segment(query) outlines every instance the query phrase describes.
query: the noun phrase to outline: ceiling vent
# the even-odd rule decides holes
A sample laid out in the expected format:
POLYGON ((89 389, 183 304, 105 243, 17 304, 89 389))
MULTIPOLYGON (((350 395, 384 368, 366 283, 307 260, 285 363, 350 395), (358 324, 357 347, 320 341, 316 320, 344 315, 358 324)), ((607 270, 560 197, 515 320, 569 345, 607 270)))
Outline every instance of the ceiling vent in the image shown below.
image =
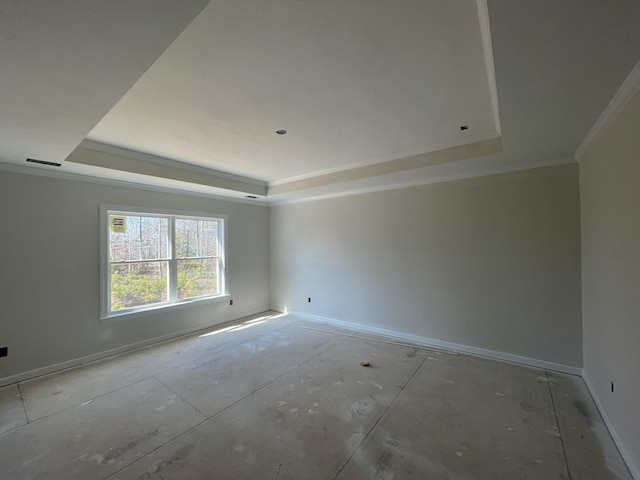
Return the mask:
POLYGON ((40 164, 50 166, 60 167, 61 165, 61 163, 52 162, 35 159, 29 158, 27 158, 26 161, 28 162, 40 164))

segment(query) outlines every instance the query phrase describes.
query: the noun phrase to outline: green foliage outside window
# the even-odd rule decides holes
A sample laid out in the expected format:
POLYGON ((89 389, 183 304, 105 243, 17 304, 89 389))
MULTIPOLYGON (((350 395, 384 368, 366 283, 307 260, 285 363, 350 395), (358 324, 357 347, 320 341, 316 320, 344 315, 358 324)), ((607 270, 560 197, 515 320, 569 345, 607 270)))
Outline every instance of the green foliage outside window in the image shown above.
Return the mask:
POLYGON ((178 262, 178 271, 177 280, 178 298, 181 299, 191 298, 209 294, 217 293, 217 259, 198 259, 196 260, 182 260, 178 262))
MULTIPOLYGON (((125 228, 120 232, 111 230, 109 238, 109 258, 111 263, 110 282, 110 311, 114 312, 169 301, 169 258, 171 254, 171 246, 169 240, 170 217, 138 215, 121 215, 125 220, 125 228)), ((218 224, 216 220, 176 217, 174 226, 175 264, 177 269, 175 273, 177 296, 172 302, 218 293, 219 260, 218 255, 218 224)))
POLYGON ((115 311, 167 301, 167 287, 166 262, 156 262, 152 264, 137 264, 113 265, 111 275, 111 310, 115 311))

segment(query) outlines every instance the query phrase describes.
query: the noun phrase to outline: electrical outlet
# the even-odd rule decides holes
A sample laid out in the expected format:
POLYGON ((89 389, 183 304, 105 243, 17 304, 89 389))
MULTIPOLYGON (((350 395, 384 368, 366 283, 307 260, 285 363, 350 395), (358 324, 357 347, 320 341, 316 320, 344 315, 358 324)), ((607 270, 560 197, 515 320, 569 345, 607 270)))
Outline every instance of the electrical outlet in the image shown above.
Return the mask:
POLYGON ((611 393, 614 393, 614 384, 612 380, 611 383, 611 393))
POLYGON ((231 298, 229 303, 231 307, 233 304, 233 299, 232 300, 231 298))
POLYGON ((311 297, 308 297, 308 303, 311 303, 311 297))
POLYGON ((4 357, 8 356, 8 347, 4 346, 6 347, 0 347, 0 357, 4 357))

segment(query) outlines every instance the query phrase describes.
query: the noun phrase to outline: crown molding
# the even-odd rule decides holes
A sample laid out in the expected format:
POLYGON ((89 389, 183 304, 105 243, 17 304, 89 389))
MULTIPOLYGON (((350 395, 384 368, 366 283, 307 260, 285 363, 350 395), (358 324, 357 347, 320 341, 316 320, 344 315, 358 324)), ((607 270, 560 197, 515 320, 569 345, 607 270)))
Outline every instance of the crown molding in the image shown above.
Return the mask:
POLYGON ((483 50, 491 101, 492 110, 496 131, 501 135, 501 128, 499 112, 499 106, 496 81, 494 61, 491 34, 490 21, 490 17, 488 9, 487 0, 476 0, 479 21, 482 40, 483 50))
POLYGON ((306 179, 268 187, 267 196, 271 196, 290 193, 297 191, 326 187, 330 185, 356 181, 363 181, 369 178, 378 177, 406 171, 415 170, 435 165, 455 162, 461 160, 486 156, 502 152, 502 137, 494 137, 489 139, 429 152, 365 166, 343 170, 333 173, 314 176, 306 179))
POLYGON ((168 164, 147 161, 118 154, 78 147, 65 159, 65 165, 77 165, 81 168, 99 168, 106 172, 114 172, 110 175, 140 175, 157 179, 154 183, 169 181, 183 182, 194 185, 194 189, 211 187, 232 192, 262 197, 266 196, 266 186, 228 178, 195 169, 177 166, 172 162, 168 164))
POLYGON ((277 200, 272 198, 268 205, 273 207, 351 196, 377 192, 407 188, 426 185, 450 182, 478 177, 488 176, 527 170, 565 165, 577 163, 576 159, 572 156, 568 156, 543 161, 515 164, 441 176, 431 177, 427 177, 415 180, 395 182, 383 185, 359 188, 326 194, 310 195, 303 198, 277 200))
POLYGON ((212 200, 266 207, 268 205, 262 197, 250 200, 248 199, 211 193, 197 192, 184 188, 153 185, 134 181, 129 181, 112 179, 84 174, 67 172, 59 170, 54 170, 49 167, 41 167, 37 166, 31 167, 0 162, 0 172, 3 171, 11 173, 36 176, 108 186, 128 188, 163 193, 182 195, 192 197, 204 198, 212 200))
POLYGON ((619 88, 581 143, 578 147, 575 153, 575 157, 579 161, 587 155, 601 135, 605 132, 626 106, 640 90, 640 60, 634 67, 619 88))
POLYGON ((202 174, 254 185, 266 188, 267 182, 248 177, 228 173, 217 170, 190 164, 150 154, 148 154, 124 148, 85 139, 76 147, 110 154, 142 161, 164 166, 191 171, 202 174))
POLYGON ((469 134, 462 137, 448 140, 440 143, 377 157, 367 160, 338 166, 320 170, 309 173, 272 181, 268 182, 268 188, 277 187, 296 182, 358 169, 408 158, 420 155, 430 155, 440 151, 496 139, 501 137, 496 131, 491 130, 473 134, 469 134))

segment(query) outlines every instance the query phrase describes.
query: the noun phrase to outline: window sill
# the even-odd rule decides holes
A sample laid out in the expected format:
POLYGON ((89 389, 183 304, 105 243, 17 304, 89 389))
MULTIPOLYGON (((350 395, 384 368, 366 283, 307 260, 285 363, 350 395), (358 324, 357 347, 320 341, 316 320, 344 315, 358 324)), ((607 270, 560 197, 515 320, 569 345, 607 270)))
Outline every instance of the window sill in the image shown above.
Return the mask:
POLYGON ((193 306, 214 303, 219 303, 227 300, 230 298, 230 294, 226 293, 212 297, 207 297, 183 301, 170 304, 165 304, 142 309, 132 310, 120 313, 116 313, 106 316, 101 316, 100 321, 104 324, 113 323, 130 320, 151 315, 165 313, 193 306))

